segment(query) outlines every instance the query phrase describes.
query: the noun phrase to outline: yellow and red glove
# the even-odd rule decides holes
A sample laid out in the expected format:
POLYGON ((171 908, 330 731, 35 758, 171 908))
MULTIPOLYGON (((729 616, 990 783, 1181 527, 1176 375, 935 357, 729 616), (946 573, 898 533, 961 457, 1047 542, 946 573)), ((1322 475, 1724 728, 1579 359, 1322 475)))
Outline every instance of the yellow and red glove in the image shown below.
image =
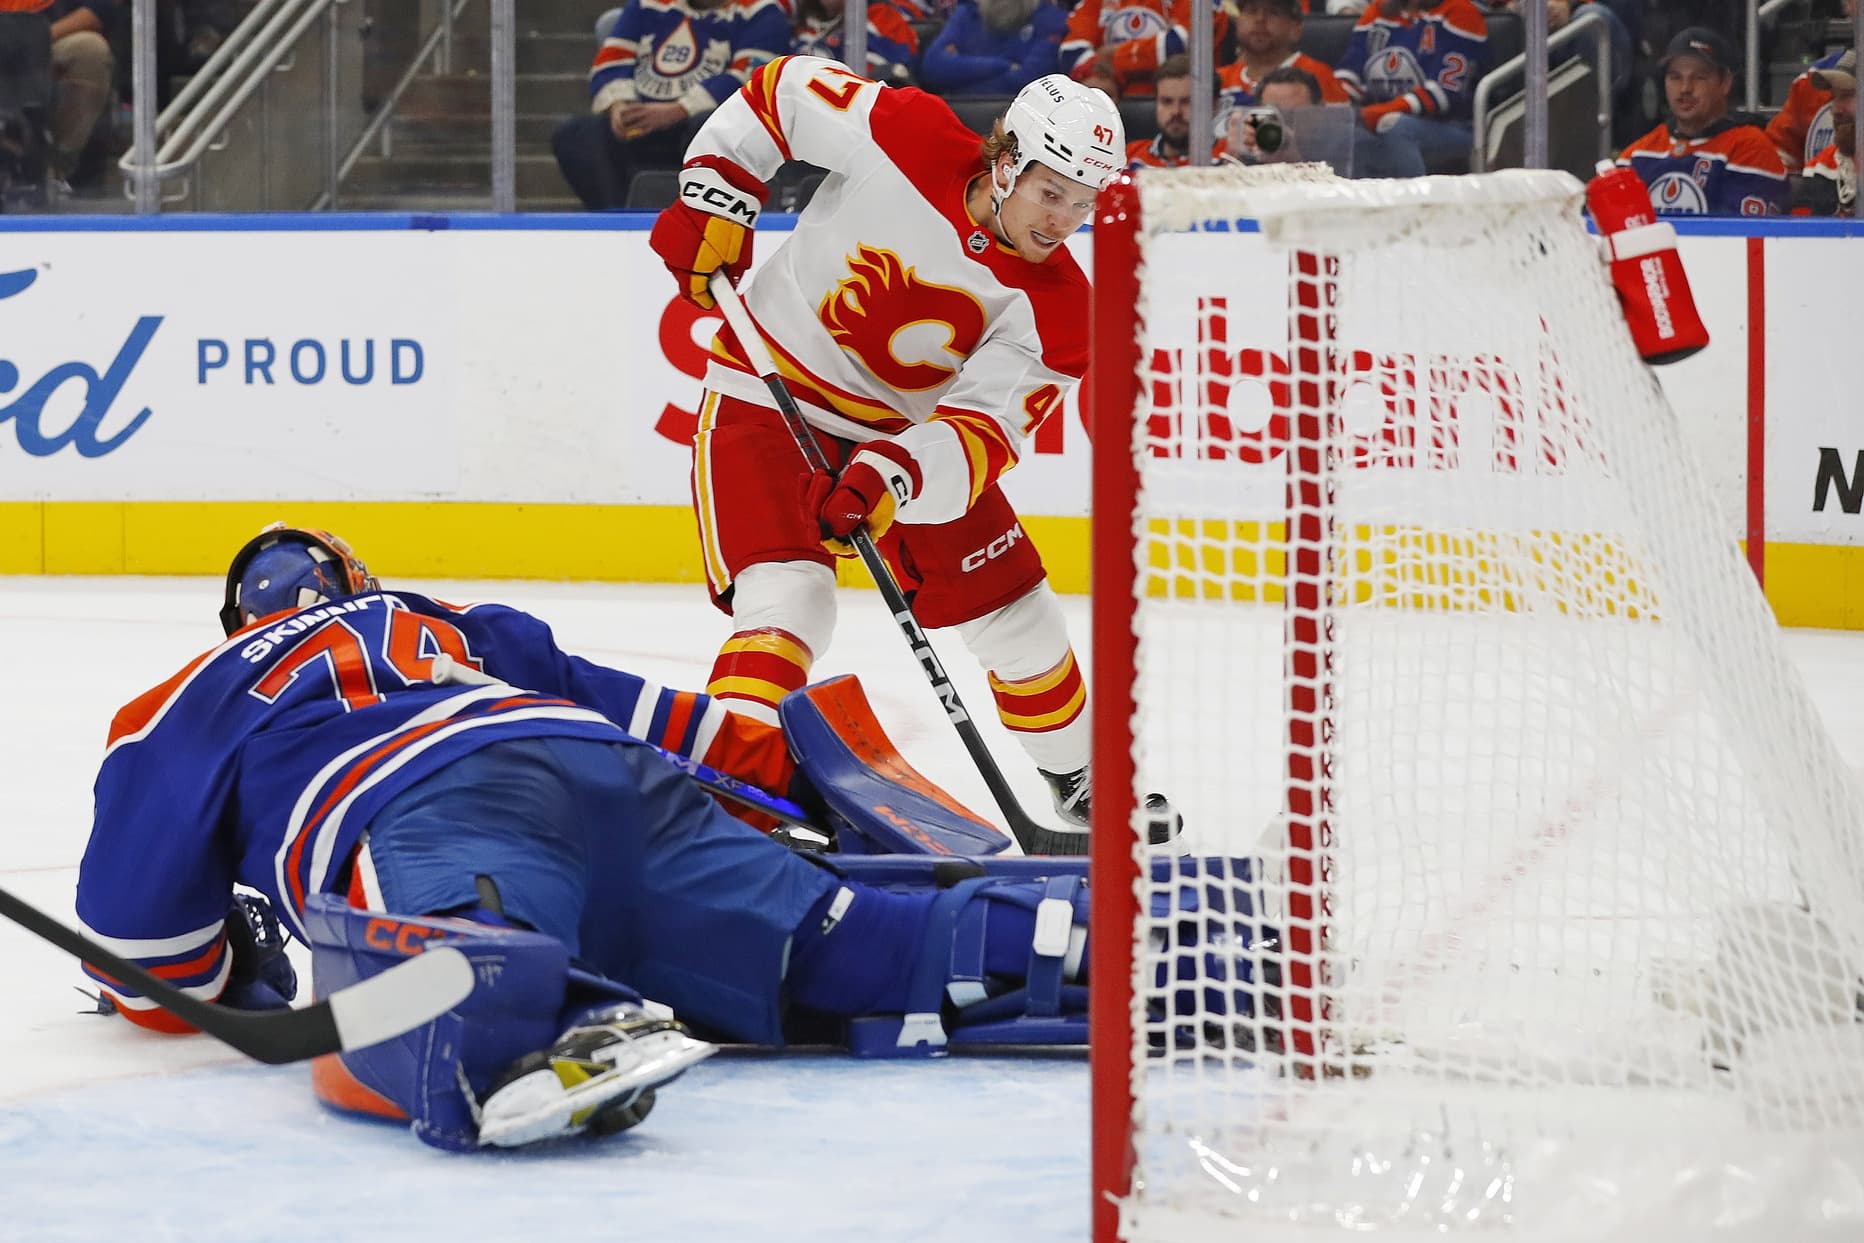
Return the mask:
POLYGON ((874 440, 857 446, 838 478, 820 472, 811 479, 807 503, 816 513, 825 548, 839 556, 851 556, 855 551, 849 536, 864 524, 873 538, 879 539, 892 524, 898 508, 918 494, 922 482, 918 465, 908 452, 890 440, 874 440))
POLYGON ((679 181, 680 198, 660 213, 649 237, 652 248, 681 283, 682 296, 704 310, 715 306, 707 284, 711 275, 722 268, 734 283, 741 279, 752 261, 754 224, 768 196, 768 188, 740 166, 716 156, 701 156, 685 164, 679 181))

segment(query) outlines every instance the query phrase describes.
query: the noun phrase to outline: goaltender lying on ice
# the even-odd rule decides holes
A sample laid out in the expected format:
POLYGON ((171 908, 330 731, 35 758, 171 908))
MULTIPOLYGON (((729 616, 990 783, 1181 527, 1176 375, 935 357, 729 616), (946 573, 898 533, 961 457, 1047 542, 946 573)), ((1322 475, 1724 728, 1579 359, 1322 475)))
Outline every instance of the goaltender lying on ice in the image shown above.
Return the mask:
MULTIPOLYGON (((344 542, 326 532, 273 526, 238 551, 227 574, 223 641, 117 713, 96 784, 95 820, 79 876, 77 911, 88 935, 196 997, 243 1009, 286 1006, 297 992, 284 929, 310 942, 316 993, 328 996, 443 941, 473 963, 476 984, 464 1002, 408 1034, 315 1061, 313 1088, 332 1107, 407 1121, 422 1141, 453 1150, 624 1130, 647 1115, 656 1089, 714 1051, 710 1041, 839 1043, 859 1055, 927 1054, 960 1044, 1085 1044, 1087 893, 1083 859, 1004 857, 1007 840, 895 756, 853 678, 806 687, 783 702, 779 728, 730 714, 706 695, 672 690, 563 652, 542 620, 500 604, 458 606, 381 586, 344 542), (734 817, 712 795, 757 808, 734 817)), ((1256 1048, 1254 975, 1274 936, 1254 922, 1249 863, 1158 858, 1156 879, 1199 865, 1155 903, 1160 978, 1198 980, 1171 995, 1174 1013, 1228 1016, 1226 1040, 1256 1048)), ((156 1030, 188 1028, 124 982, 93 971, 107 1007, 156 1030)))

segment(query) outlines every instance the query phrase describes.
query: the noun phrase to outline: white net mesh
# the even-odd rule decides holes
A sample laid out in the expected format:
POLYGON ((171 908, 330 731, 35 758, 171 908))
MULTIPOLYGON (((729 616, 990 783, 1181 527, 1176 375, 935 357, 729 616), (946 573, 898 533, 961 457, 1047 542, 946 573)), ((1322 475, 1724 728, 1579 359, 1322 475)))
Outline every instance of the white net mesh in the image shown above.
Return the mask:
POLYGON ((1184 812, 1194 858, 1261 855, 1258 888, 1225 863, 1192 863, 1169 885, 1142 878, 1133 1014, 1136 1176, 1121 1218, 1129 1238, 1273 1237, 1323 1228, 1514 1231, 1521 1238, 1702 1238, 1718 1230, 1789 1239, 1816 1228, 1864 1238, 1864 854, 1847 777, 1781 648, 1764 602, 1707 494, 1656 382, 1634 353, 1576 205, 1578 184, 1558 173, 1261 188, 1235 173, 1142 176, 1136 622, 1138 788, 1165 791, 1184 812), (1255 909, 1280 939, 1239 951, 1239 917, 1255 909), (1196 891, 1203 917, 1163 913, 1196 891), (1256 217, 1273 246, 1237 227, 1256 217))

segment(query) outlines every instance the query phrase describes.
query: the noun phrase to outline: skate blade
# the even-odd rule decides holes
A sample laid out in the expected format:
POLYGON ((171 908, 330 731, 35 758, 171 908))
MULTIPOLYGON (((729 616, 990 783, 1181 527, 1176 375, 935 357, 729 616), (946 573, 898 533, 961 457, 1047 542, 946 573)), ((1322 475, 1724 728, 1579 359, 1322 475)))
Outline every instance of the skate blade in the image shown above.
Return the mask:
POLYGON ((716 1046, 670 1029, 631 1041, 627 1049, 638 1056, 635 1064, 566 1089, 552 1068, 546 1066, 509 1084, 486 1100, 480 1122, 479 1139, 482 1146, 515 1147, 577 1133, 596 1108, 612 1100, 669 1082, 716 1051, 716 1046))

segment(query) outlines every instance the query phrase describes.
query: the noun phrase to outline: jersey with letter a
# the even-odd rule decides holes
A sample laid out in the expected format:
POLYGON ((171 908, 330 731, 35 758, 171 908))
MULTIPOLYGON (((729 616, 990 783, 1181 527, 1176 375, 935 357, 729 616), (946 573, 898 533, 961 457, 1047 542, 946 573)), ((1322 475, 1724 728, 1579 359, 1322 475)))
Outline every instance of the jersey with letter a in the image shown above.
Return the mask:
MULTIPOLYGON (((498 604, 457 608, 408 592, 375 592, 276 615, 244 628, 117 713, 95 787, 94 823, 78 876, 77 914, 91 937, 202 1000, 219 997, 231 966, 222 927, 235 882, 263 892, 295 936, 305 937, 302 914, 306 894, 335 889, 370 817, 397 794, 463 754, 501 740, 552 735, 625 742, 640 738, 780 789, 789 781, 779 731, 727 713, 707 695, 673 691, 562 652, 543 621, 498 604)), ((139 993, 88 969, 133 1021, 172 1031, 186 1028, 139 993)))
MULTIPOLYGON (((884 88, 831 61, 791 56, 764 66, 697 133, 686 158, 722 157, 767 182, 786 159, 805 160, 829 171, 786 242, 759 262, 744 298, 807 420, 832 435, 856 441, 893 437, 919 464, 923 483, 918 495, 897 509, 902 522, 941 523, 956 519, 1019 458, 1023 441, 1081 379, 1087 362, 1088 286, 1080 267, 1064 246, 1036 264, 1003 245, 966 208, 967 188, 984 173, 979 140, 938 97, 913 89, 884 88)), ((715 391, 767 407, 772 398, 725 335, 715 347, 705 383, 715 391)))
POLYGON ((1472 0, 1442 0, 1433 7, 1389 13, 1382 2, 1369 3, 1355 27, 1334 74, 1347 92, 1365 105, 1368 124, 1384 113, 1405 113, 1430 118, 1467 119, 1471 114, 1474 86, 1487 67, 1488 41, 1486 18, 1472 0))
POLYGON ((1674 137, 1667 124, 1661 124, 1623 150, 1616 163, 1633 169, 1647 187, 1653 207, 1661 215, 1767 215, 1782 212, 1789 192, 1781 159, 1762 129, 1725 118, 1712 124, 1700 138, 1674 137))

